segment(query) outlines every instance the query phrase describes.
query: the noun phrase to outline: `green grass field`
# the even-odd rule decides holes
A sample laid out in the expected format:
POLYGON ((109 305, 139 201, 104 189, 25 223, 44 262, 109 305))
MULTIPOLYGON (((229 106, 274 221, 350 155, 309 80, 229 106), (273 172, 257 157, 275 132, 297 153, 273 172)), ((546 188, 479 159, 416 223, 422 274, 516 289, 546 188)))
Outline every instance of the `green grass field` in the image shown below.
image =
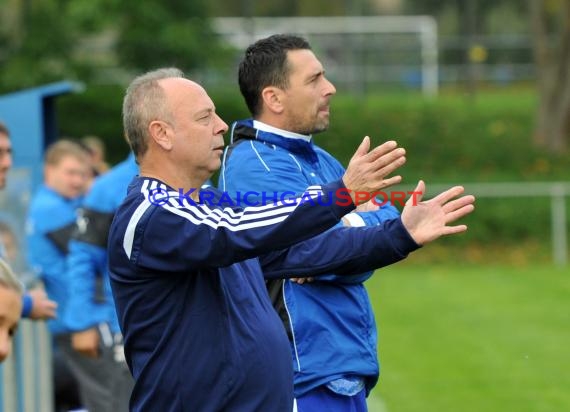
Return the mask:
MULTIPOLYGON (((370 412, 475 412, 490 411, 537 412, 570 411, 570 270, 547 266, 525 267, 457 265, 416 265, 411 262, 403 262, 379 271, 367 283, 379 327, 379 348, 381 363, 381 377, 369 400, 370 412)), ((430 253, 425 250, 416 253, 430 253)))

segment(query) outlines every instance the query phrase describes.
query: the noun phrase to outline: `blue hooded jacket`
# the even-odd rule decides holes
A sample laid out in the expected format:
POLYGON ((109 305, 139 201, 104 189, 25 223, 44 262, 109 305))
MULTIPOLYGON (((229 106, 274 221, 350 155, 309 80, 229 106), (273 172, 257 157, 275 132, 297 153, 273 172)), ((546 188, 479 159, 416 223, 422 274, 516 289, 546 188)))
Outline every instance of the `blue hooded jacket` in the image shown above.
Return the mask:
POLYGON ((49 187, 42 185, 36 193, 31 201, 26 223, 26 234, 28 257, 29 264, 33 271, 43 280, 48 297, 58 304, 58 318, 47 321, 49 330, 54 334, 69 333, 62 316, 66 311, 69 295, 67 287, 66 274, 67 267, 66 262, 70 239, 75 228, 76 216, 76 211, 81 202, 82 198, 69 199, 65 198, 49 187))
MULTIPOLYGON (((310 283, 299 284, 286 279, 267 283, 275 307, 279 312, 290 339, 294 370, 295 396, 298 397, 317 387, 338 379, 351 378, 363 379, 368 393, 374 387, 379 375, 379 364, 377 354, 377 333, 373 312, 363 282, 371 276, 372 272, 349 276, 322 275, 310 283)), ((285 132, 264 125, 264 130, 254 129, 252 119, 232 124, 232 143, 225 151, 221 172, 219 188, 235 199, 247 192, 253 193, 247 199, 251 201, 259 194, 258 200, 275 196, 279 198, 285 193, 300 193, 309 185, 340 179, 345 171, 341 164, 323 149, 313 144, 309 137, 289 133, 289 138, 280 134, 285 132)), ((352 226, 376 226, 387 220, 397 218, 400 212, 387 202, 376 212, 357 212, 347 215, 352 226)))

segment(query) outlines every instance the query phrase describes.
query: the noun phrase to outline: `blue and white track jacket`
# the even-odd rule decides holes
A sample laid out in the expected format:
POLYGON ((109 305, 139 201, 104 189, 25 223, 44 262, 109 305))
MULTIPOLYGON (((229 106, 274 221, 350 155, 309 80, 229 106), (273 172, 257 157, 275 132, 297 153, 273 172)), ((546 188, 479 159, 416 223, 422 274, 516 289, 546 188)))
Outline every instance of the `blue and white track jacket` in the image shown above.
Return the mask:
MULTIPOLYGON (((213 188, 214 202, 197 204, 185 198, 180 199, 178 188, 172 188, 155 179, 142 177, 134 179, 125 200, 116 213, 109 235, 109 260, 111 283, 124 340, 127 362, 136 381, 131 400, 131 411, 260 411, 291 412, 293 397, 293 373, 288 340, 280 320, 270 302, 263 277, 303 276, 334 271, 338 274, 357 273, 400 260, 417 247, 398 218, 381 227, 363 228, 342 228, 315 236, 336 224, 343 215, 353 210, 353 206, 340 203, 336 192, 344 187, 340 181, 323 186, 324 197, 333 199, 329 206, 316 206, 310 202, 267 205, 242 209, 222 202, 223 195, 213 188), (150 192, 158 187, 172 195, 165 203, 153 204, 150 200, 150 192)), ((316 196, 318 186, 307 191, 307 196, 316 196)))
MULTIPOLYGON (((363 379, 368 393, 376 383, 379 375, 379 366, 377 354, 377 333, 373 312, 363 283, 373 272, 348 277, 330 274, 320 277, 312 283, 299 284, 286 280, 267 282, 274 306, 278 310, 289 335, 295 375, 295 396, 299 397, 311 390, 334 380, 349 377, 363 379)), ((313 144, 309 137, 288 133, 261 124, 264 130, 255 129, 251 120, 236 122, 232 127, 232 143, 226 151, 220 175, 220 188, 234 198, 241 192, 253 191, 269 197, 268 192, 302 192, 307 185, 319 184, 341 178, 345 170, 339 162, 323 149, 313 144)), ((400 214, 392 205, 386 204, 377 212, 352 213, 348 216, 352 225, 362 226, 376 226, 387 220, 397 218, 400 214)))

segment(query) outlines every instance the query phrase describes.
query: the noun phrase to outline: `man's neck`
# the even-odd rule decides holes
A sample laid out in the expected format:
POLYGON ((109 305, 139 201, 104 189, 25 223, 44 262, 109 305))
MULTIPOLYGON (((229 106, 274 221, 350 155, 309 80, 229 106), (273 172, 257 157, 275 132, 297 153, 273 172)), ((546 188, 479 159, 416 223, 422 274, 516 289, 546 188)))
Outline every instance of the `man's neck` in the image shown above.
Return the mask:
POLYGON ((141 164, 140 169, 140 176, 156 179, 164 183, 175 190, 183 190, 185 193, 191 190, 193 190, 190 197, 197 201, 200 188, 207 180, 207 178, 202 179, 185 176, 181 173, 168 173, 164 170, 157 170, 154 168, 145 167, 141 164))
POLYGON ((257 129, 282 136, 287 138, 303 140, 309 142, 311 141, 313 135, 305 135, 289 131, 275 126, 267 123, 260 120, 255 120, 254 118, 253 123, 253 127, 257 129))

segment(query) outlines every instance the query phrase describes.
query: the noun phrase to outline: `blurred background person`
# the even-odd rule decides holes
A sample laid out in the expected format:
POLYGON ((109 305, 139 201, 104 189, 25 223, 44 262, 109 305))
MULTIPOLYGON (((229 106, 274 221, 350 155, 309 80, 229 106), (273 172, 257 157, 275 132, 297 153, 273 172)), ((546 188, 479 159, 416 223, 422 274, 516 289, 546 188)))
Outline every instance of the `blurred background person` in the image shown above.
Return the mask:
MULTIPOLYGON (((55 302, 47 298, 45 291, 41 287, 24 294, 22 298, 22 317, 26 317, 34 320, 49 319, 55 317, 57 306, 55 302)), ((10 132, 8 128, 4 123, 0 121, 0 190, 4 189, 6 185, 8 172, 12 166, 12 152, 10 138, 10 132)), ((18 261, 19 249, 18 240, 15 234, 9 225, 0 221, 0 257, 5 259, 9 262, 13 263, 18 261)), ((20 266, 16 265, 17 269, 20 266)))
POLYGON ((11 350, 13 337, 16 331, 20 317, 22 302, 23 287, 6 262, 0 258, 0 362, 3 362, 10 353, 11 350))
POLYGON ((98 176, 108 171, 110 167, 106 161, 106 152, 105 145, 102 139, 96 136, 90 135, 84 137, 80 139, 81 144, 82 144, 88 149, 90 153, 93 166, 96 176, 98 176))
POLYGON ((107 265, 107 241, 109 229, 115 212, 127 193, 127 186, 138 172, 138 167, 132 153, 124 161, 96 179, 85 199, 80 210, 77 222, 77 230, 73 236, 69 246, 67 281, 69 296, 65 313, 65 324, 73 331, 71 340, 74 351, 70 357, 70 366, 78 379, 84 405, 90 412, 112 412, 128 410, 128 405, 134 382, 124 358, 123 343, 110 286, 107 265))
POLYGON ((0 121, 0 190, 4 189, 6 185, 6 181, 8 172, 12 166, 12 148, 10 140, 10 133, 8 129, 4 123, 0 121))
POLYGON ((3 257, 13 268, 17 261, 19 252, 18 241, 14 232, 7 222, 0 221, 0 257, 3 257))
MULTIPOLYGON (((60 313, 64 313, 68 296, 66 279, 68 244, 75 227, 76 211, 80 204, 85 193, 90 160, 84 149, 77 143, 66 140, 60 140, 49 146, 45 154, 44 183, 35 194, 31 201, 26 224, 28 255, 29 264, 44 284, 49 298, 57 302, 60 313)), ((56 409, 76 407, 80 405, 76 379, 70 371, 67 360, 72 353, 69 331, 65 325, 62 318, 58 317, 47 322, 53 337, 53 367, 56 409)))
POLYGON ((55 318, 56 314, 57 304, 48 298, 46 293, 41 285, 36 285, 36 280, 33 275, 25 270, 20 252, 19 242, 14 232, 8 224, 0 221, 0 258, 5 259, 17 275, 20 281, 27 288, 31 288, 23 296, 22 317, 34 320, 43 320, 55 318))

